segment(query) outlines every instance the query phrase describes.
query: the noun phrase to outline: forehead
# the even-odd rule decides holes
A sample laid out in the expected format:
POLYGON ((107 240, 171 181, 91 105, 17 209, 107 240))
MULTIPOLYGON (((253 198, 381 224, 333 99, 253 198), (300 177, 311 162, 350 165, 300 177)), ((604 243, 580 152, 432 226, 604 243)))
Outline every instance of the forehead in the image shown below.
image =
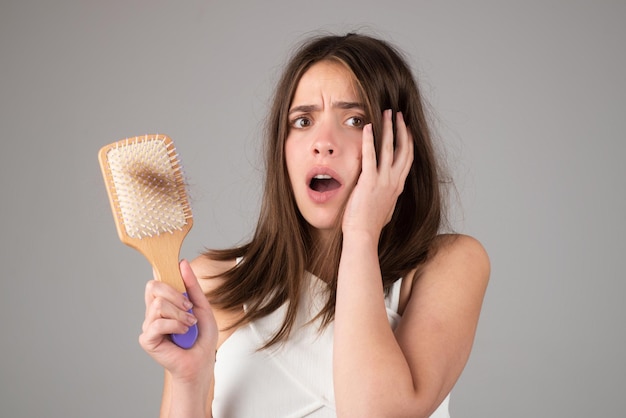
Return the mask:
POLYGON ((332 61, 320 61, 311 66, 302 76, 297 86, 293 101, 294 105, 302 101, 320 100, 327 99, 346 101, 346 100, 355 101, 359 96, 354 76, 350 70, 340 63, 332 61))

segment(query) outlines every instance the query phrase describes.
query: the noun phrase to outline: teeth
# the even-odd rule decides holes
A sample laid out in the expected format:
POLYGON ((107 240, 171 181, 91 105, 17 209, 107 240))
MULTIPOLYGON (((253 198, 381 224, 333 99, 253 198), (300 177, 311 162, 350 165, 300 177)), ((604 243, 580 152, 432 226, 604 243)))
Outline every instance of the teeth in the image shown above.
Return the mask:
POLYGON ((319 174, 315 176, 314 175, 314 179, 322 180, 323 179, 329 179, 333 178, 329 175, 325 174, 319 174))

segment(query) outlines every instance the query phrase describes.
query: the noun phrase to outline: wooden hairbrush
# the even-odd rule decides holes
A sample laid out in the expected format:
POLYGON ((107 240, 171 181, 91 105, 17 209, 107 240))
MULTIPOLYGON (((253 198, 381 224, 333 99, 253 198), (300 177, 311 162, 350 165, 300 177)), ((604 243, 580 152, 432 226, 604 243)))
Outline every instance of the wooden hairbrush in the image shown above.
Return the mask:
MULTIPOLYGON (((153 134, 124 139, 107 145, 100 149, 98 156, 119 237, 123 243, 137 250, 146 257, 156 272, 156 279, 167 283, 177 290, 186 295, 186 291, 179 267, 179 255, 183 240, 191 228, 193 221, 181 165, 172 140, 166 135, 153 134)), ((172 341, 183 349, 192 347, 198 335, 197 325, 193 325, 186 334, 172 334, 172 341)))

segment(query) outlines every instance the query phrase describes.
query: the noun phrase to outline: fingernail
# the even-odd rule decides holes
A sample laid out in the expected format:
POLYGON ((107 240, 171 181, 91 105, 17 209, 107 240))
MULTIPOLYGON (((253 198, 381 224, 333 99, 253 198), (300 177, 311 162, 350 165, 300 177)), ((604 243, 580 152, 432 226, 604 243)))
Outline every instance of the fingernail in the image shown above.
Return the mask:
POLYGON ((186 322, 191 326, 197 323, 197 318, 190 314, 188 314, 186 318, 186 322))
POLYGON ((193 308, 193 304, 187 299, 185 299, 183 303, 184 308, 187 310, 189 310, 193 308))

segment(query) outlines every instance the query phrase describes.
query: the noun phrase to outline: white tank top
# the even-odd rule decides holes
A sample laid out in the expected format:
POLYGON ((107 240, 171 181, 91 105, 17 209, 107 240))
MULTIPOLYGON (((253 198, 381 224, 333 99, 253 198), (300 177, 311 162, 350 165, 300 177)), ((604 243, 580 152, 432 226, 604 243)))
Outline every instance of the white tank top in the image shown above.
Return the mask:
MULTIPOLYGON (((303 291, 295 324, 288 341, 265 350, 258 350, 275 332, 282 323, 286 309, 285 305, 269 315, 239 328, 221 345, 216 356, 214 397, 212 408, 213 418, 336 418, 332 373, 333 323, 319 332, 319 321, 309 322, 322 308, 326 300, 326 284, 314 275, 307 274, 306 280, 310 285, 303 291)), ((394 330, 400 319, 398 308, 401 280, 397 280, 385 300, 390 324, 394 330)), ((449 418, 448 406, 449 395, 430 418, 449 418)))

